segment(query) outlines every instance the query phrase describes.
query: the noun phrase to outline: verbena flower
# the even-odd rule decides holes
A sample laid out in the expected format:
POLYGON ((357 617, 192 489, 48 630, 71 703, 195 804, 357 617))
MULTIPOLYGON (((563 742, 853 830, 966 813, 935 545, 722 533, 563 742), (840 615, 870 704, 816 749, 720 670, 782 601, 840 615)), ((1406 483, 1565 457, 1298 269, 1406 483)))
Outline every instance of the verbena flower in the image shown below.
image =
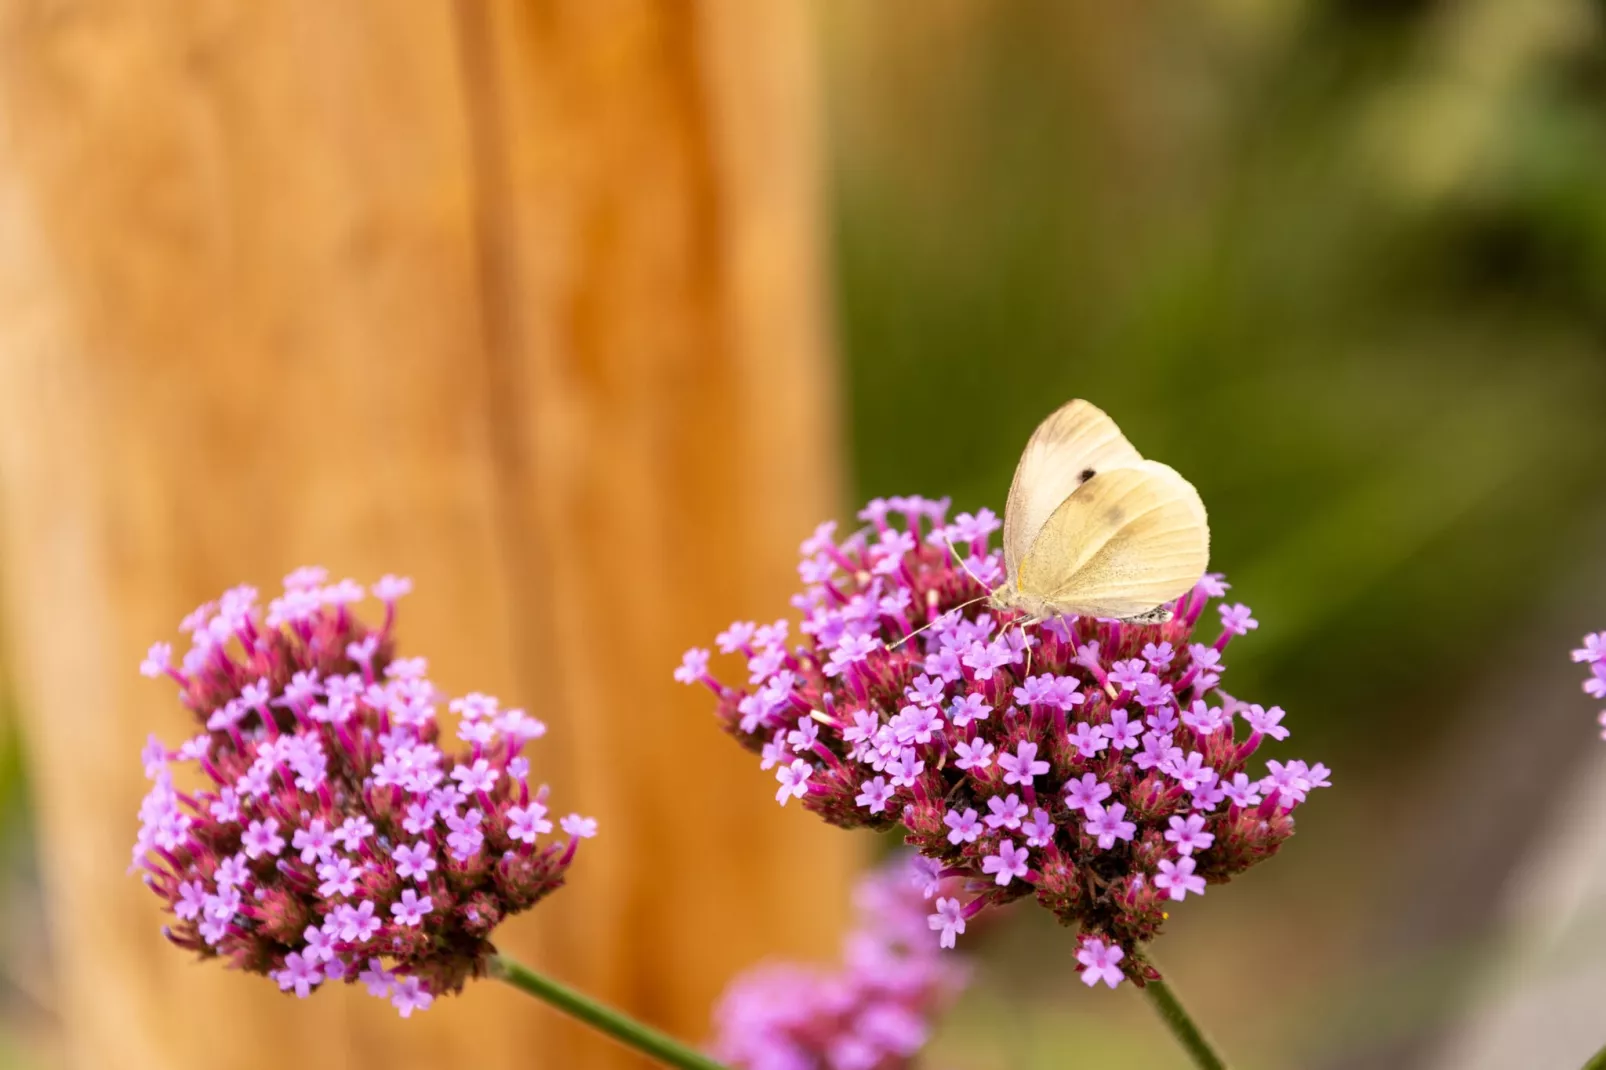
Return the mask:
POLYGON ((1282 709, 1242 703, 1220 689, 1228 643, 1259 626, 1247 606, 1222 604, 1207 617, 1205 608, 1228 590, 1220 576, 1209 575, 1175 604, 1171 622, 1145 625, 1065 617, 1025 629, 1015 613, 995 613, 978 601, 1003 577, 1001 555, 988 547, 999 520, 987 509, 946 522, 947 501, 902 498, 872 501, 859 516, 870 524, 838 543, 833 523, 822 524, 802 545, 801 642, 789 644, 788 623, 738 622, 715 639, 719 652, 746 659, 746 686, 726 686, 709 673, 709 650, 689 650, 675 677, 713 690, 723 727, 776 773, 782 806, 794 798, 835 826, 882 830, 901 825, 908 841, 950 878, 963 878, 959 919, 1030 894, 1066 924, 1081 926, 1091 984, 1120 972, 1136 980, 1154 976, 1136 950, 1157 935, 1169 907, 1270 857, 1294 831, 1293 811, 1313 789, 1329 785, 1325 765, 1274 761, 1251 773, 1247 764, 1265 739, 1286 739, 1282 709), (1201 641, 1201 620, 1219 621, 1218 633, 1201 641))
POLYGON ((360 982, 407 1016, 484 971, 493 948, 487 937, 501 919, 530 907, 561 885, 580 838, 594 834, 595 824, 574 814, 562 821, 565 836, 553 836, 546 786, 530 789, 524 746, 547 731, 541 722, 477 693, 450 702, 463 748, 443 748, 436 713, 442 698, 426 677, 425 660, 394 655, 396 603, 411 583, 388 575, 371 589, 386 608, 382 627, 370 629, 351 613, 366 592, 350 580, 328 585, 323 569, 301 569, 286 578, 284 593, 261 611, 254 589, 239 586, 191 614, 182 624, 193 644, 176 667, 169 644, 156 643, 140 668, 147 677, 170 676, 203 731, 171 751, 152 735, 142 757, 153 787, 144 799, 132 866, 176 917, 164 932, 174 944, 269 977, 301 998, 326 981, 360 982))
MULTIPOLYGON (((1582 686, 1586 694, 1596 699, 1606 699, 1606 632, 1587 634, 1583 640, 1583 646, 1571 652, 1573 662, 1585 664, 1590 672, 1582 686)), ((1602 730, 1602 738, 1606 740, 1606 710, 1602 710, 1597 718, 1602 730)))
POLYGON ((837 969, 812 968, 792 963, 770 963, 735 978, 716 1006, 714 1052, 722 1061, 747 1070, 895 1070, 913 1065, 913 1057, 927 1043, 933 1022, 963 989, 968 971, 952 957, 938 954, 932 931, 943 927, 928 921, 928 895, 949 912, 944 923, 965 931, 953 897, 958 881, 939 878, 928 861, 905 853, 864 878, 856 891, 857 924, 846 940, 843 962, 837 969))

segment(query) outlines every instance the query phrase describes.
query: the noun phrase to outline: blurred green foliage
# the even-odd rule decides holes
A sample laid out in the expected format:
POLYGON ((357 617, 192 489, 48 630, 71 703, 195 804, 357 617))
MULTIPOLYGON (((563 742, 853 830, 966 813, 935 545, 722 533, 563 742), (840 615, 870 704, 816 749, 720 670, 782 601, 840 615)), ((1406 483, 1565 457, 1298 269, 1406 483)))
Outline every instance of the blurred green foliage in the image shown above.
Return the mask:
MULTIPOLYGON (((1371 1068, 1369 1046, 1453 1017, 1462 989, 1502 936, 1489 927, 1433 948, 1394 949, 1378 927, 1414 892, 1392 884, 1391 840, 1441 753, 1522 631, 1544 634, 1558 674, 1582 625, 1557 619, 1556 593, 1601 561, 1606 504, 1606 70, 1601 5, 1581 0, 1201 0, 1196 4, 1102 4, 1091 0, 949 1, 920 8, 832 0, 825 7, 838 322, 845 359, 855 498, 915 491, 1000 510, 1018 452, 1035 423, 1068 397, 1084 396, 1110 411, 1140 450, 1177 468, 1197 484, 1211 513, 1214 560, 1263 624, 1228 652, 1233 693, 1288 707, 1295 737, 1279 750, 1333 763, 1337 788, 1307 809, 1286 858, 1178 914, 1158 951, 1191 1003, 1243 1065, 1288 1066, 1347 1051, 1371 1068)), ((953 1066, 1155 1067, 1176 1061, 1140 1000, 1079 993, 1061 940, 1019 917, 1027 937, 987 941, 979 982, 945 1031, 938 1054, 953 1066)))
POLYGON ((949 4, 926 26, 882 5, 828 7, 839 313, 858 494, 951 493, 959 507, 1001 506, 1013 464, 1034 423, 1067 397, 1084 396, 1108 409, 1144 453, 1171 463, 1197 484, 1212 514, 1213 559, 1264 623, 1231 661, 1239 692, 1292 707, 1304 753, 1360 741, 1381 723, 1427 734, 1451 709, 1503 632, 1532 619, 1537 599, 1594 546, 1606 476, 1606 64, 1594 7, 1581 2, 1272 5, 1221 0, 1207 5, 949 4))

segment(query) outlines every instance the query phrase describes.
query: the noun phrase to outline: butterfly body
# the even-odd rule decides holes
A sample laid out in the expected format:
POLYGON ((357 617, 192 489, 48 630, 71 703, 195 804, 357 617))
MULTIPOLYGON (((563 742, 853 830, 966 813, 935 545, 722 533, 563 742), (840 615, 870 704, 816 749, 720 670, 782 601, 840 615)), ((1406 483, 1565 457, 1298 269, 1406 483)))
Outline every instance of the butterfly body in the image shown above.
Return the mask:
POLYGON ((1004 520, 1005 581, 989 597, 993 608, 1018 611, 1037 621, 1067 614, 1148 623, 1170 619, 1168 604, 1195 586, 1208 565, 1209 532, 1205 508, 1194 486, 1168 466, 1143 458, 1106 414, 1086 401, 1072 400, 1042 422, 1027 443, 1011 485, 1004 520))

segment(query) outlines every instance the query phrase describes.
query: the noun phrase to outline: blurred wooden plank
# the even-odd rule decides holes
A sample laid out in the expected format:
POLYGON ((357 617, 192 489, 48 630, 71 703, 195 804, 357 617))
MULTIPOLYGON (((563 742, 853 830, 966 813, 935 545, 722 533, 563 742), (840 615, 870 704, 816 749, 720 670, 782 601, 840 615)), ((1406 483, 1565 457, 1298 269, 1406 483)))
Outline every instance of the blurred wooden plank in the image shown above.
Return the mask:
POLYGON ((450 689, 487 688, 537 709, 554 727, 540 757, 563 802, 599 814, 605 829, 566 892, 508 931, 508 944, 544 966, 695 1038, 726 975, 764 953, 823 951, 835 938, 846 842, 803 814, 774 811, 762 775, 713 732, 704 701, 667 680, 680 650, 738 613, 784 606, 796 539, 835 506, 833 428, 820 317, 812 107, 804 14, 799 6, 596 4, 10 3, 0 8, 0 562, 44 843, 66 1029, 84 1065, 166 1068, 278 1066, 283 1051, 312 1067, 478 1065, 608 1065, 605 1046, 552 1026, 549 1014, 487 984, 404 1024, 365 994, 287 1001, 259 980, 195 966, 161 942, 149 896, 123 873, 141 783, 135 753, 150 728, 176 738, 184 719, 132 666, 189 606, 242 578, 267 586, 289 567, 316 559, 361 578, 394 568, 420 580, 402 634, 450 689))

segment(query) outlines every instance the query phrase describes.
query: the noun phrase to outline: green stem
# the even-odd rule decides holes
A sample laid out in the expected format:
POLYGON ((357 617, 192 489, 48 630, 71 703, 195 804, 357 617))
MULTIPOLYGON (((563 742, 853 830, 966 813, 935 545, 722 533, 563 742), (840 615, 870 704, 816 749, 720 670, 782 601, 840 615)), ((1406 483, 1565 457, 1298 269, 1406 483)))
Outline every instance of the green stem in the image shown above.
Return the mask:
POLYGON ((1156 980, 1147 982, 1142 989, 1175 1038, 1200 1070, 1226 1070, 1226 1064, 1216 1052, 1165 982, 1156 980))
POLYGON ((1583 1070, 1606 1070, 1606 1047, 1603 1047, 1584 1065, 1583 1070))
POLYGON ((678 1070, 728 1070, 722 1064, 688 1046, 593 999, 532 970, 506 955, 498 953, 490 960, 491 975, 596 1029, 624 1045, 678 1070))

